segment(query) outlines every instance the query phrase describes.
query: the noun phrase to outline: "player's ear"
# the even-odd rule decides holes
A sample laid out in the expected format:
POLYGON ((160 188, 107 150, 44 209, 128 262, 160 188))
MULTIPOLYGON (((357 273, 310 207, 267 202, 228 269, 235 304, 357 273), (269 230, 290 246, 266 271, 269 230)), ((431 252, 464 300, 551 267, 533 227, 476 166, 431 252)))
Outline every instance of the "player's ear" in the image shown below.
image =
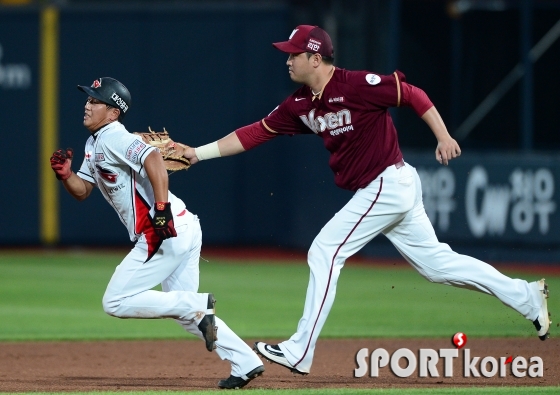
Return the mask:
POLYGON ((114 121, 118 119, 120 114, 120 109, 116 108, 117 107, 112 107, 111 110, 111 119, 114 121))
POLYGON ((320 54, 316 53, 312 55, 313 61, 313 65, 314 67, 318 67, 321 64, 322 60, 322 56, 320 54))

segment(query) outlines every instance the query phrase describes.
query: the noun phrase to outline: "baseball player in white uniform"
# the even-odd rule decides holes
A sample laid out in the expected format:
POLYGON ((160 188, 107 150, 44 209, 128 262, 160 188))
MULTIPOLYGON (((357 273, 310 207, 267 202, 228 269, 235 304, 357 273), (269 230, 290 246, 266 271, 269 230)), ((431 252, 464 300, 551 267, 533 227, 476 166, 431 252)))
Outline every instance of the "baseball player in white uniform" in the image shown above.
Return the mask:
POLYGON ((215 316, 215 299, 212 293, 198 293, 199 279, 199 259, 201 248, 201 230, 198 217, 187 210, 183 201, 168 191, 168 175, 161 155, 157 149, 144 143, 139 136, 129 133, 121 122, 129 109, 131 101, 130 93, 123 84, 113 78, 106 77, 95 80, 91 86, 77 86, 88 95, 82 124, 92 133, 85 145, 85 157, 77 174, 71 170, 73 149, 57 150, 51 158, 51 167, 67 191, 79 201, 86 199, 96 186, 110 205, 115 209, 135 246, 117 267, 107 287, 102 303, 106 313, 119 318, 172 318, 186 330, 204 340, 209 351, 215 350, 220 358, 231 362, 231 375, 217 384, 222 388, 240 388, 264 372, 261 360, 222 320, 215 316), (163 291, 152 290, 159 283, 163 291))
POLYGON ((494 296, 532 322, 541 341, 547 339, 550 323, 547 306, 548 289, 544 279, 532 282, 507 277, 488 264, 474 258, 456 253, 446 244, 439 242, 424 209, 420 179, 415 168, 404 161, 389 107, 410 106, 428 125, 437 139, 436 159, 444 165, 461 154, 459 146, 449 134, 438 112, 424 91, 406 82, 404 74, 398 71, 386 76, 366 71, 350 71, 333 66, 334 52, 330 36, 318 26, 300 25, 294 29, 288 41, 273 43, 274 47, 288 55, 287 65, 291 80, 303 85, 289 96, 264 119, 238 129, 219 140, 196 148, 189 148, 185 155, 193 165, 201 160, 237 154, 253 148, 280 135, 312 134, 318 137, 330 153, 329 163, 337 186, 354 192, 353 198, 320 230, 309 249, 308 262, 311 271, 303 314, 292 337, 278 344, 256 343, 254 350, 265 358, 300 374, 310 373, 317 339, 334 302, 338 278, 347 258, 355 254, 378 234, 383 233, 404 257, 423 277, 433 282, 476 290, 494 296))

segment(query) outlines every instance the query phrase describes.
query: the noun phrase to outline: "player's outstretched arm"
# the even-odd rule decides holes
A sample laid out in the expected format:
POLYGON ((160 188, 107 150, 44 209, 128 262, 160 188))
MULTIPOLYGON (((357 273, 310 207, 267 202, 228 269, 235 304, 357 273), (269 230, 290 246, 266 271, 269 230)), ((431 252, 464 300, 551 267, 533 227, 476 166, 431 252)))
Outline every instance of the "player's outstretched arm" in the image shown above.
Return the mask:
POLYGON ((218 141, 219 150, 221 156, 230 156, 238 154, 244 152, 245 150, 236 132, 232 132, 218 141))
POLYGON ((448 165, 449 161, 461 155, 461 150, 456 140, 451 137, 440 115, 434 105, 422 115, 422 119, 428 124, 435 136, 438 142, 435 152, 436 160, 441 164, 448 165))
POLYGON ((186 149, 184 156, 189 160, 191 164, 195 164, 199 161, 225 156, 231 156, 245 151, 245 150, 236 133, 232 132, 221 139, 211 143, 196 148, 190 147, 186 149))

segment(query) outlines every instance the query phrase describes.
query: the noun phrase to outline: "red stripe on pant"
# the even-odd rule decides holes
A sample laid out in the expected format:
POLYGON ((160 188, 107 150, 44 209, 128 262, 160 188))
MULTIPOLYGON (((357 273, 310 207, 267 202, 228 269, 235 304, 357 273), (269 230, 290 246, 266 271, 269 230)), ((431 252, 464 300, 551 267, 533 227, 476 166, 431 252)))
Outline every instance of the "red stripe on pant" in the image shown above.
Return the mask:
POLYGON ((147 259, 143 262, 145 263, 149 261, 155 254, 159 249, 163 241, 155 232, 153 228, 150 228, 144 232, 148 249, 148 254, 147 259))
MULTIPOLYGON (((160 248, 163 241, 159 236, 155 234, 154 228, 150 224, 148 229, 144 233, 146 237, 146 241, 148 246, 148 257, 144 263, 150 260, 160 248)), ((186 214, 187 210, 185 209, 176 216, 182 216, 186 214)))
POLYGON ((338 247, 332 259, 329 274, 327 285, 321 305, 320 309, 315 320, 311 334, 304 353, 302 357, 294 364, 294 368, 304 359, 309 349, 312 337, 320 315, 327 297, 330 286, 335 258, 342 247, 348 240, 357 227, 372 209, 379 197, 382 190, 383 180, 381 176, 380 181, 380 186, 375 199, 370 206, 367 211, 363 214, 358 222, 354 226, 345 239, 338 247))

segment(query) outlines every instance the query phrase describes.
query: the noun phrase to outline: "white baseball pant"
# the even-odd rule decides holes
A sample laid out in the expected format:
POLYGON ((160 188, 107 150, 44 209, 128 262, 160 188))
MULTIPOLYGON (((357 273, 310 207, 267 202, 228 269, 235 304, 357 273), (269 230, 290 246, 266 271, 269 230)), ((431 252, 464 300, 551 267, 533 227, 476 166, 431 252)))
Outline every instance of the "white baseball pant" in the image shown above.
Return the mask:
POLYGON ((493 295, 531 321, 537 318, 542 299, 527 281, 507 277, 488 264, 474 258, 456 253, 447 244, 439 242, 423 206, 421 182, 415 168, 406 163, 403 167, 390 166, 366 187, 357 191, 351 199, 323 228, 313 242, 308 253, 308 263, 311 273, 307 291, 303 315, 298 324, 297 331, 290 339, 278 345, 289 362, 301 372, 310 372, 317 339, 333 304, 340 272, 347 258, 353 255, 382 231, 407 261, 423 276, 431 282, 466 288, 493 295))
MULTIPOLYGON (((173 318, 187 331, 203 339, 203 335, 197 327, 207 310, 208 293, 198 293, 199 281, 199 262, 202 235, 198 217, 187 211, 185 215, 174 217, 177 237, 164 240, 158 251, 149 261, 145 262, 148 255, 148 248, 144 235, 139 239, 135 246, 117 267, 108 285, 103 298, 103 309, 110 315, 121 318, 173 318), (162 291, 151 290, 158 284, 162 285, 162 291)), ((261 361, 246 343, 241 339, 219 318, 215 317, 218 338, 216 352, 222 360, 228 360, 232 367, 231 374, 240 377, 261 365, 261 361)))

